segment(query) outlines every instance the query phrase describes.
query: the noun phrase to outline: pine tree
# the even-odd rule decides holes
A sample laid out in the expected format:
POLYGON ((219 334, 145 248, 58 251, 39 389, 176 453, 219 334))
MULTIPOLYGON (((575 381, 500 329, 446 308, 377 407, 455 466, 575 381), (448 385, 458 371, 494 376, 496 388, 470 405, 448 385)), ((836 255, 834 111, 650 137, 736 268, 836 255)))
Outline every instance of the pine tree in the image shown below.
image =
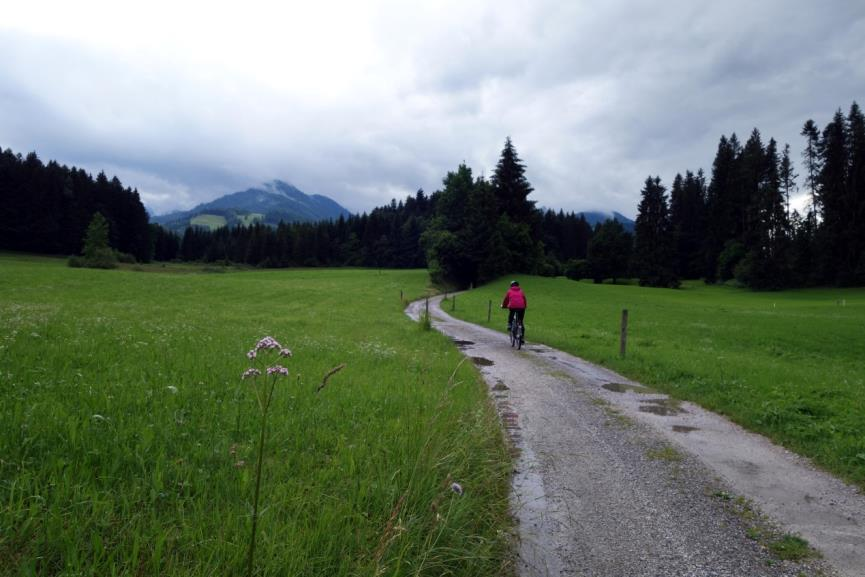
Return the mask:
POLYGON ((766 159, 766 152, 759 130, 754 128, 739 157, 737 174, 736 201, 737 224, 734 238, 741 241, 748 251, 760 244, 764 226, 763 220, 764 204, 761 200, 761 189, 765 184, 767 168, 769 164, 766 159))
POLYGON ((672 186, 670 197, 670 221, 673 238, 675 270, 678 278, 699 278, 703 272, 702 260, 703 256, 705 229, 705 183, 701 170, 696 177, 691 171, 687 171, 684 179, 677 173, 672 186))
POLYGON ((847 266, 852 270, 853 282, 860 285, 865 284, 865 117, 855 100, 851 106, 847 119, 847 138, 849 150, 849 157, 846 202, 847 207, 846 234, 849 244, 849 252, 847 262, 847 266))
POLYGON ((621 223, 613 219, 609 219, 596 225, 591 239, 588 244, 587 255, 588 264, 594 283, 601 283, 604 279, 611 278, 614 284, 618 278, 623 278, 627 274, 633 248, 633 236, 625 230, 621 223))
POLYGON ((648 177, 641 193, 642 198, 639 205, 635 226, 634 251, 634 271, 638 277, 640 285, 645 286, 676 288, 680 283, 675 271, 673 241, 666 190, 662 185, 659 177, 648 177))
POLYGON ((822 210, 822 221, 818 235, 818 261, 820 278, 825 282, 847 284, 852 281, 853 275, 850 265, 847 218, 847 181, 849 165, 848 134, 845 118, 839 108, 830 123, 824 128, 821 139, 820 158, 821 167, 818 177, 818 204, 822 210))
POLYGON ((435 216, 421 238, 425 251, 431 278, 433 282, 463 287, 474 281, 477 273, 476 265, 468 254, 464 231, 467 221, 467 208, 474 185, 471 169, 464 164, 460 164, 456 172, 449 172, 443 180, 444 187, 437 195, 435 216))
POLYGON ((533 225, 536 218, 535 214, 534 201, 528 200, 528 196, 534 191, 525 176, 525 167, 518 155, 509 136, 508 136, 491 180, 500 211, 508 217, 512 223, 533 225))
POLYGON ((796 180, 799 176, 796 172, 790 156, 790 148, 789 144, 785 144, 779 169, 779 174, 781 181, 781 187, 784 197, 784 204, 785 210, 789 219, 790 211, 790 196, 795 193, 797 189, 796 184, 796 180))
POLYGON ((810 200, 809 212, 816 214, 818 211, 818 176, 821 168, 820 163, 820 151, 821 145, 819 131, 813 120, 809 119, 805 123, 800 134, 806 138, 806 146, 802 153, 803 163, 806 170, 806 185, 810 194, 810 200))
POLYGON ((750 213, 752 217, 751 225, 745 246, 746 252, 744 259, 734 269, 737 280, 753 288, 762 289, 782 289, 789 283, 790 271, 788 248, 789 244, 788 233, 789 225, 785 208, 781 182, 780 165, 776 141, 772 138, 762 154, 764 165, 760 173, 757 190, 751 201, 750 213))
POLYGON ((100 212, 95 213, 85 234, 84 241, 83 255, 85 266, 96 268, 115 268, 117 265, 117 259, 115 254, 109 244, 109 236, 110 234, 108 222, 100 212))
POLYGON ((718 280, 718 265, 720 256, 726 245, 736 237, 736 201, 733 190, 737 165, 737 158, 741 148, 734 133, 729 140, 725 136, 721 136, 713 164, 711 180, 707 190, 706 207, 706 223, 704 271, 706 282, 712 283, 718 280))

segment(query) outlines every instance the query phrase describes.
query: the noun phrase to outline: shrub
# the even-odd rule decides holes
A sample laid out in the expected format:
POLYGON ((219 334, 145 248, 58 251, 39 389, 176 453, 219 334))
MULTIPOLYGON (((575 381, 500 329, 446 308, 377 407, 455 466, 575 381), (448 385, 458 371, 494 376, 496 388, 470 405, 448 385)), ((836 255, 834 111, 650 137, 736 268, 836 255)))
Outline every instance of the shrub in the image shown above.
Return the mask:
POLYGON ((83 258, 84 266, 91 268, 110 269, 116 268, 118 265, 117 258, 113 250, 109 248, 93 250, 83 258))
POLYGON ((735 277, 735 267, 745 256, 746 251, 744 246, 741 242, 735 241, 728 241, 725 245, 723 250, 718 258, 717 272, 719 280, 723 282, 735 277))
POLYGON ((137 264, 137 260, 133 255, 126 253, 115 251, 116 258, 118 262, 128 264, 137 264))
POLYGON ((85 263, 83 258, 77 255, 72 255, 74 256, 70 256, 67 262, 68 266, 74 268, 81 268, 85 266, 85 263))
POLYGON ((584 259, 571 259, 566 264, 564 268, 564 275, 569 279, 577 281, 591 277, 591 270, 588 261, 584 259))

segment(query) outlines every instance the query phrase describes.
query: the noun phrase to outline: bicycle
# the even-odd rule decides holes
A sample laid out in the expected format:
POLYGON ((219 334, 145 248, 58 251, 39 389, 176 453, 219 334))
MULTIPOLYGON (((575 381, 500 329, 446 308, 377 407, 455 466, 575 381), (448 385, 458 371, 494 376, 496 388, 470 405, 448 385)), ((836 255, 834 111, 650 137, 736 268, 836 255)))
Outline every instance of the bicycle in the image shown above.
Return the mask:
POLYGON ((524 327, 522 322, 515 318, 511 324, 511 327, 509 332, 510 338, 510 342, 512 347, 516 346, 517 349, 520 350, 525 341, 524 340, 524 327))

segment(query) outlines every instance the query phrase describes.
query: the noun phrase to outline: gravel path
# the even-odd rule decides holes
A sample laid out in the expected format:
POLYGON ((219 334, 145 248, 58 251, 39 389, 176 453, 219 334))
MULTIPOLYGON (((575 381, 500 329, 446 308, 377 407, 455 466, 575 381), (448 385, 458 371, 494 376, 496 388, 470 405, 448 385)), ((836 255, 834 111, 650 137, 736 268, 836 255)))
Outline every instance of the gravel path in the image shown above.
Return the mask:
MULTIPOLYGON (((439 309, 440 297, 429 302, 435 328, 452 338, 480 368, 517 453, 511 503, 519 525, 518 572, 521 577, 552 576, 621 577, 652 576, 830 576, 865 577, 865 499, 858 491, 811 467, 806 461, 694 405, 674 402, 614 373, 557 350, 529 343, 519 352, 511 348, 504 334, 454 319, 439 309), (786 532, 803 536, 824 555, 800 561, 781 561, 768 547, 786 532)), ((416 319, 425 304, 411 303, 406 313, 416 319)))

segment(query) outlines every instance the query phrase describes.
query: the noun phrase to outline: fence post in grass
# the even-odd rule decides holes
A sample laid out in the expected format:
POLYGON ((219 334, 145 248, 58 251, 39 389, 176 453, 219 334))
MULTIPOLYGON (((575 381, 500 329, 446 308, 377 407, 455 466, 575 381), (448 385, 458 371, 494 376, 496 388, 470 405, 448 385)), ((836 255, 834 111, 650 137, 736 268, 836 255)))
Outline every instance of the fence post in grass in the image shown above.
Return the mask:
POLYGON ((455 293, 452 297, 452 311, 455 311, 456 301, 456 295, 455 293))
POLYGON ((427 295, 426 300, 425 306, 426 314, 427 318, 429 318, 429 298, 427 295))
POLYGON ((403 291, 404 290, 400 289, 400 302, 404 302, 404 296, 403 291))
POLYGON ((627 332, 628 316, 628 310, 623 308, 622 313, 621 325, 620 344, 620 357, 624 358, 626 353, 627 332))
POLYGON ((488 324, 491 320, 491 300, 489 300, 488 303, 488 319, 487 317, 488 324))

